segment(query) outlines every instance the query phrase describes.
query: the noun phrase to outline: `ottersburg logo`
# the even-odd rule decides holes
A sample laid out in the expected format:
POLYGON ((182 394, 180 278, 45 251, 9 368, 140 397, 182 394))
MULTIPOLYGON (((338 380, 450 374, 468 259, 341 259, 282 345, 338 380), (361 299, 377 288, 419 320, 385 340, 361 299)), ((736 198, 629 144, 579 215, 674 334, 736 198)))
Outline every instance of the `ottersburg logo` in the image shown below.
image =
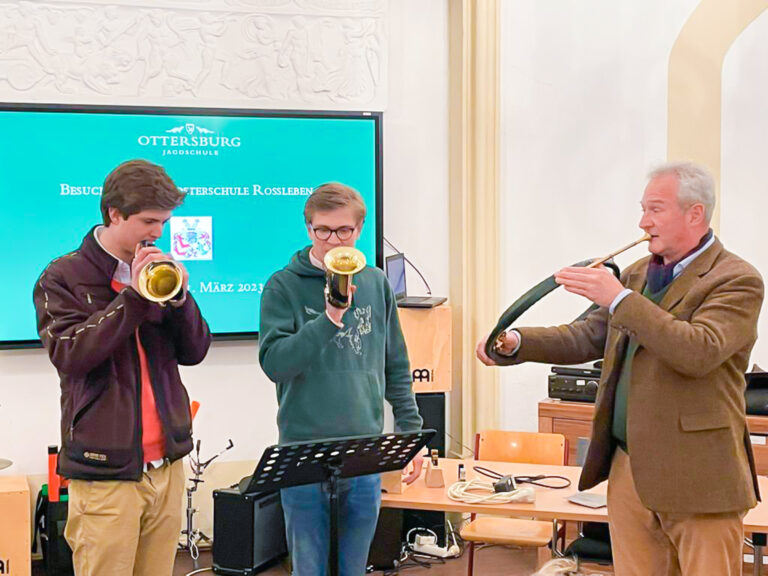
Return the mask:
POLYGON ((166 133, 177 133, 181 132, 185 130, 189 135, 193 135, 196 131, 201 134, 213 134, 214 131, 198 126, 193 123, 186 123, 185 125, 179 126, 166 130, 166 133))
POLYGON ((177 125, 165 130, 164 134, 146 135, 140 135, 137 140, 139 145, 145 147, 162 147, 162 155, 201 155, 218 156, 220 151, 229 148, 240 148, 242 139, 238 136, 227 136, 219 135, 213 130, 199 126, 191 122, 177 125))

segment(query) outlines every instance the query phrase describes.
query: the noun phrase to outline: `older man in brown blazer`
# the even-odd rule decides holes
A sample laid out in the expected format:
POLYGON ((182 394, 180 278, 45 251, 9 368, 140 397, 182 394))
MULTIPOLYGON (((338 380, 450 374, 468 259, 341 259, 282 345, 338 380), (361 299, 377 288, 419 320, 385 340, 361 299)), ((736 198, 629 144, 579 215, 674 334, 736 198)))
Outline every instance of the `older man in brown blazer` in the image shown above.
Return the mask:
MULTIPOLYGON (((595 411, 592 437, 579 488, 585 490, 608 478, 608 509, 616 576, 716 575, 727 576, 742 574, 742 518, 759 497, 745 414, 744 375, 757 334, 756 328, 763 297, 762 277, 749 263, 726 251, 708 227, 714 205, 714 182, 707 171, 693 163, 674 163, 653 170, 641 202, 643 213, 639 226, 650 235, 649 256, 625 269, 620 282, 606 269, 566 268, 556 274, 557 283, 600 306, 585 319, 558 327, 514 329, 505 334, 501 351, 510 358, 504 365, 532 361, 570 365, 605 357, 595 411)), ((484 340, 478 346, 477 355, 486 365, 495 363, 484 354, 484 340)))

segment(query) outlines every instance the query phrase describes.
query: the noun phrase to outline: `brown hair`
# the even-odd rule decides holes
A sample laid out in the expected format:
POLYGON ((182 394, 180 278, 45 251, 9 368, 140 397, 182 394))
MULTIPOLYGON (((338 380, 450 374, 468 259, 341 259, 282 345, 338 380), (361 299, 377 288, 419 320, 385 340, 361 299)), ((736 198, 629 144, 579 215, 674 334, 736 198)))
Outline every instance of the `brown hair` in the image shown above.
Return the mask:
POLYGON ((321 185, 315 188, 313 192, 306 201, 304 212, 305 222, 310 223, 313 216, 316 212, 324 212, 346 207, 351 207, 355 213, 358 224, 365 220, 367 210, 364 201, 358 191, 346 185, 336 182, 329 182, 321 185))
POLYGON ((116 208, 125 219, 144 210, 172 210, 181 205, 186 194, 180 191, 162 167, 145 160, 135 159, 123 163, 116 167, 107 177, 103 186, 101 201, 101 208, 104 224, 110 226, 109 208, 116 208))

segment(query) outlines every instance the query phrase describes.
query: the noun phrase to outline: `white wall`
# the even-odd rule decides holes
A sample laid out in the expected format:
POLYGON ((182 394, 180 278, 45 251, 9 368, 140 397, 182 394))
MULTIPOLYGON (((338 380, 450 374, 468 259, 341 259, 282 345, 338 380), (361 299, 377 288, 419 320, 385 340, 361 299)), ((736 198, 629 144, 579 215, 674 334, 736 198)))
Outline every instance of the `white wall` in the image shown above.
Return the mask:
MULTIPOLYGON (((502 224, 504 228, 502 301, 506 307, 533 285, 570 263, 605 254, 640 237, 639 204, 649 167, 666 159, 667 119, 667 66, 670 48, 698 0, 632 2, 599 0, 544 3, 533 0, 502 2, 501 90, 502 224)), ((513 429, 537 430, 537 403, 547 396, 548 365, 526 365, 502 370, 501 426, 513 429)), ((539 303, 518 321, 519 326, 567 323, 587 307, 587 301, 559 290, 539 303)), ((616 259, 622 268, 646 253, 642 246, 616 259)))
MULTIPOLYGON (((446 0, 418 1, 390 0, 389 79, 388 105, 384 124, 385 142, 384 151, 385 173, 385 235, 393 244, 406 253, 430 283, 433 293, 447 297, 449 280, 448 241, 448 11, 446 0)), ((409 270, 408 287, 413 294, 425 294, 424 288, 418 277, 409 270)))
MULTIPOLYGON (((765 42, 768 37, 768 13, 764 12, 745 31, 733 45, 724 62, 723 79, 722 158, 722 199, 721 234, 727 248, 745 258, 759 269, 764 279, 768 282, 768 252, 764 235, 768 203, 768 180, 765 169, 765 160, 768 156, 768 49, 765 42)), ((764 370, 768 369, 768 304, 764 301, 759 328, 759 338, 752 354, 752 362, 758 363, 764 370)))
MULTIPOLYGON (((20 75, 0 46, 0 101, 31 101, 188 106, 212 105, 219 106, 325 109, 384 110, 384 219, 386 236, 419 266, 436 293, 448 294, 447 87, 448 50, 447 7, 445 0, 390 0, 287 3, 287 9, 257 12, 246 2, 221 2, 219 11, 199 12, 196 1, 190 0, 184 6, 179 2, 150 3, 166 21, 181 22, 191 31, 183 48, 197 55, 198 69, 183 70, 182 79, 164 66, 142 86, 140 69, 117 75, 108 65, 96 67, 92 56, 83 57, 84 46, 106 36, 104 30, 116 22, 145 21, 149 16, 144 3, 122 3, 94 12, 103 18, 93 23, 93 38, 83 38, 90 30, 59 30, 57 37, 77 38, 80 44, 62 43, 72 49, 38 67, 29 49, 36 46, 32 30, 27 44, 16 51, 40 77, 32 87, 29 82, 38 76, 20 75), (269 90, 257 82, 258 62, 243 59, 247 48, 255 49, 258 43, 245 35, 245 22, 271 31, 265 58, 276 76, 292 74, 293 86, 306 86, 298 63, 279 70, 268 57, 275 57, 285 32, 296 25, 295 14, 302 14, 313 38, 318 30, 351 31, 369 29, 367 49, 375 53, 375 61, 386 67, 377 74, 346 69, 336 53, 358 48, 337 35, 323 45, 328 52, 318 54, 315 44, 310 62, 337 66, 356 79, 362 75, 360 94, 269 90), (187 87, 206 65, 206 54, 217 54, 194 95, 187 87), (221 43, 203 34, 192 40, 196 27, 207 23, 220 32, 221 43), (223 82, 223 64, 236 61, 240 75, 223 82), (253 86, 253 97, 227 86, 253 86), (90 87, 95 80, 98 88, 108 87, 106 94, 90 87), (66 71, 60 84, 54 70, 66 71), (235 28, 216 28, 216 21, 235 28), (222 44, 227 50, 213 50, 222 44)), ((181 370, 192 399, 202 402, 195 424, 195 436, 202 440, 202 456, 208 457, 223 448, 231 437, 235 445, 210 472, 196 502, 202 509, 200 527, 210 533, 210 489, 232 483, 247 472, 266 446, 277 440, 275 387, 260 371, 256 341, 215 342, 202 365, 181 370)), ((0 457, 12 459, 16 464, 0 474, 29 475, 35 489, 46 470, 46 445, 59 443, 58 379, 43 350, 0 351, 0 457)), ((61 26, 76 26, 71 12, 83 3, 55 3, 0 2, 0 38, 19 23, 8 14, 27 15, 22 21, 32 25, 54 20, 61 26)), ((101 51, 120 58, 120 42, 114 42, 101 51)), ((417 277, 408 274, 414 294, 422 291, 417 277)), ((320 74, 319 67, 304 74, 320 74)))

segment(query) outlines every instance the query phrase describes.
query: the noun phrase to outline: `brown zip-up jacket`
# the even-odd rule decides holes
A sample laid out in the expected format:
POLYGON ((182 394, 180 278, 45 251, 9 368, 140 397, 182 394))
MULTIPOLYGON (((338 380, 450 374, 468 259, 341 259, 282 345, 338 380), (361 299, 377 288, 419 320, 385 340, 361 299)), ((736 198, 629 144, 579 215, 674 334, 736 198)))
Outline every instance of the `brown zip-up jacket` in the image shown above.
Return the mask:
POLYGON ((61 427, 62 445, 59 457, 59 473, 68 478, 99 480, 139 480, 143 464, 141 409, 141 380, 136 338, 137 329, 147 357, 157 409, 163 428, 167 458, 173 462, 191 451, 192 445, 189 399, 180 377, 178 366, 199 364, 207 353, 211 339, 208 326, 191 294, 187 294, 183 305, 162 307, 146 300, 129 286, 117 294, 110 286, 118 261, 99 246, 91 228, 78 250, 54 260, 44 270, 35 285, 33 294, 40 338, 60 376, 61 392, 61 427))

